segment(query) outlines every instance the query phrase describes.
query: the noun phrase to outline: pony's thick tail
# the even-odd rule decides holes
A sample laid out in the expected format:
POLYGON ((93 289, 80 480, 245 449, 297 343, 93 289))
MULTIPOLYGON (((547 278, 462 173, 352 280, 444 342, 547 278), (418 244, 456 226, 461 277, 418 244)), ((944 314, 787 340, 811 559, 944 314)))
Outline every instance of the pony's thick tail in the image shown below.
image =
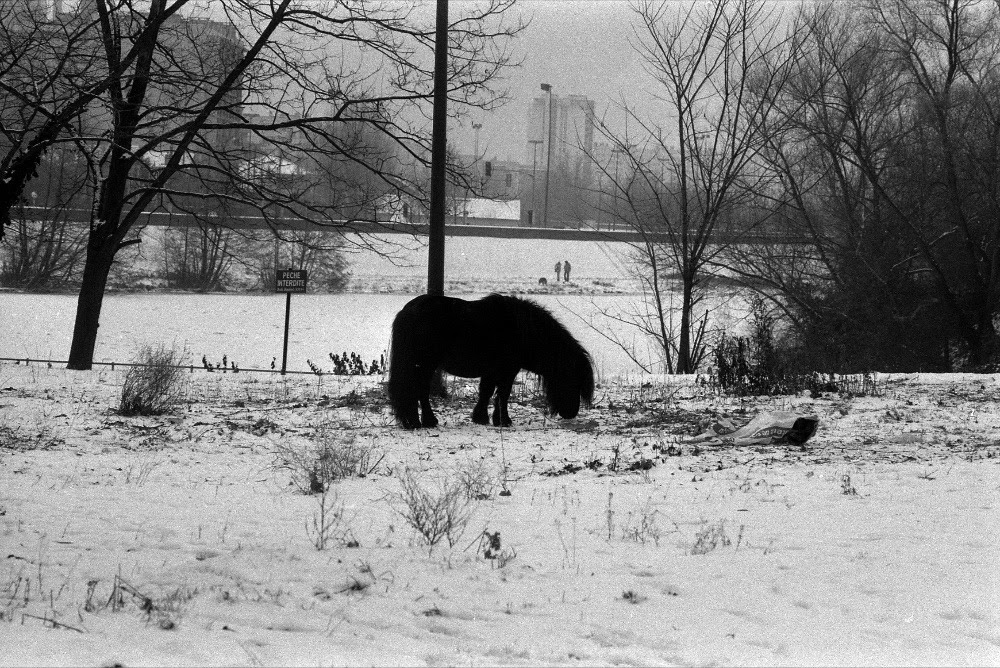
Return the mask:
POLYGON ((389 368, 387 392, 390 405, 398 422, 405 425, 409 420, 407 416, 414 413, 417 403, 417 380, 415 376, 416 367, 414 357, 415 352, 405 313, 401 312, 394 318, 390 343, 389 368))

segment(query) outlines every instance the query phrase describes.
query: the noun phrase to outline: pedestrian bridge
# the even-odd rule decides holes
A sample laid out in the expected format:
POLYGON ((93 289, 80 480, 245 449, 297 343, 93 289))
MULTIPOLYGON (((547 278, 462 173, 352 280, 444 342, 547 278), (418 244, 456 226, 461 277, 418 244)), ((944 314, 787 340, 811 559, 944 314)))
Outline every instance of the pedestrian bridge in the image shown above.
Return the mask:
MULTIPOLYGON (((541 227, 497 224, 492 218, 489 224, 477 224, 477 219, 468 217, 461 223, 445 223, 445 236, 521 239, 534 239, 642 243, 663 243, 669 241, 668 234, 652 229, 646 230, 591 227, 541 227)), ((232 229, 272 229, 292 231, 351 233, 359 234, 429 236, 430 227, 428 223, 332 220, 322 223, 300 218, 283 218, 267 220, 258 216, 234 216, 220 219, 220 225, 232 229)), ((193 227, 199 225, 194 215, 174 212, 157 211, 143 214, 139 224, 158 227, 193 227)), ((808 243, 807 239, 770 232, 760 232, 740 236, 740 243, 758 243, 799 244, 808 243)), ((90 222, 90 211, 81 209, 64 209, 59 212, 60 219, 75 222, 90 222)), ((54 218, 52 209, 28 206, 23 208, 29 219, 41 220, 54 218)), ((726 240, 720 235, 719 241, 726 240)))

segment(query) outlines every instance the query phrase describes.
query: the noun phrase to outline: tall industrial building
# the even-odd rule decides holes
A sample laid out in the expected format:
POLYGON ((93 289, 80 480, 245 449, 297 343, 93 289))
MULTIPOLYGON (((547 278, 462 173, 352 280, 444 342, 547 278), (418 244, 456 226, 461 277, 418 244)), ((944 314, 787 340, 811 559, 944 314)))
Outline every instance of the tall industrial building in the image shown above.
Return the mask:
POLYGON ((593 164, 595 103, 585 96, 573 94, 562 97, 547 89, 532 100, 528 112, 526 153, 523 162, 525 166, 521 191, 523 224, 557 226, 572 225, 593 216, 581 208, 593 186, 594 171, 593 164))
POLYGON ((591 157, 593 148, 595 103, 585 96, 574 94, 563 96, 553 93, 551 97, 551 110, 549 104, 550 98, 548 93, 543 93, 533 99, 529 108, 527 148, 525 164, 533 164, 538 171, 546 170, 550 138, 552 143, 550 168, 552 172, 557 172, 570 181, 582 187, 589 185, 592 174, 592 164, 591 157))

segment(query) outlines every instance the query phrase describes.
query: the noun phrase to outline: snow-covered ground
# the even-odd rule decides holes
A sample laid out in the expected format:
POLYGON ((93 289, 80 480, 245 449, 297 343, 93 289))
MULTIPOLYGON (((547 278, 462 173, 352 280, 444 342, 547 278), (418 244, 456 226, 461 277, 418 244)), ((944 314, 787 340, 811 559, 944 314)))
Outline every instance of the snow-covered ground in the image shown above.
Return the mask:
MULTIPOLYGON (((203 355, 216 364, 225 356, 243 368, 269 368, 273 357, 279 366, 283 347, 285 298, 282 294, 205 293, 110 293, 104 299, 95 357, 96 362, 129 362, 144 345, 162 343, 186 352, 189 362, 199 366, 203 355)), ((389 345, 392 321, 398 311, 417 293, 400 289, 391 293, 299 294, 292 298, 287 364, 289 370, 309 371, 308 360, 332 370, 328 355, 355 352, 368 362, 379 359, 389 345)), ((519 291, 515 282, 472 282, 480 291, 472 294, 450 288, 448 293, 472 300, 494 291, 526 296, 551 309, 591 353, 601 376, 639 370, 631 356, 605 336, 611 334, 634 352, 636 358, 656 368, 660 359, 655 346, 640 330, 609 315, 624 312, 644 312, 639 295, 579 292, 588 285, 552 286, 548 292, 519 291)), ((67 360, 77 311, 75 295, 0 292, 0 358, 67 360)), ((721 291, 714 298, 713 325, 728 323, 730 332, 739 326, 742 300, 721 291)))
POLYGON ((876 396, 837 394, 746 400, 722 397, 689 379, 642 377, 602 383, 595 406, 572 421, 552 421, 533 402, 531 382, 517 386, 512 430, 471 425, 472 386, 454 386, 452 399, 438 402, 441 428, 408 433, 393 426, 378 378, 283 378, 197 372, 186 375, 186 399, 174 413, 158 417, 122 417, 115 412, 123 379, 121 370, 88 372, 0 364, 0 665, 803 665, 1000 665, 999 375, 882 376, 876 396), (683 440, 722 416, 742 422, 767 409, 819 415, 819 432, 803 446, 693 446, 683 440), (469 515, 463 532, 430 547, 406 521, 401 479, 407 475, 432 494, 451 481, 469 515), (371 474, 334 483, 326 494, 327 532, 317 531, 323 495, 303 493, 303 460, 321 442, 370 455, 371 474))

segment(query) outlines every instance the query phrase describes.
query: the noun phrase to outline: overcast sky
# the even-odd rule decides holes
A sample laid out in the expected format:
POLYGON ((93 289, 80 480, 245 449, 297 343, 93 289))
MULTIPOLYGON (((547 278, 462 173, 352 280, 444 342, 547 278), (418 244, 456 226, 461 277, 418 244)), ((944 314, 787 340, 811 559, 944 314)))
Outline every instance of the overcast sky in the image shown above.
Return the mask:
MULTIPOLYGON (((506 83, 514 99, 505 107, 494 114, 474 116, 483 125, 480 136, 480 153, 485 152, 487 159, 523 159, 526 145, 526 118, 530 100, 541 93, 540 83, 549 83, 558 95, 581 94, 594 100, 599 116, 610 104, 621 100, 623 95, 631 103, 641 97, 644 75, 641 60, 629 44, 634 40, 632 27, 633 13, 627 0, 520 0, 518 10, 532 22, 517 40, 514 47, 521 66, 510 71, 506 83)), ((473 153, 474 135, 468 122, 465 128, 449 127, 450 140, 461 153, 473 153)))

